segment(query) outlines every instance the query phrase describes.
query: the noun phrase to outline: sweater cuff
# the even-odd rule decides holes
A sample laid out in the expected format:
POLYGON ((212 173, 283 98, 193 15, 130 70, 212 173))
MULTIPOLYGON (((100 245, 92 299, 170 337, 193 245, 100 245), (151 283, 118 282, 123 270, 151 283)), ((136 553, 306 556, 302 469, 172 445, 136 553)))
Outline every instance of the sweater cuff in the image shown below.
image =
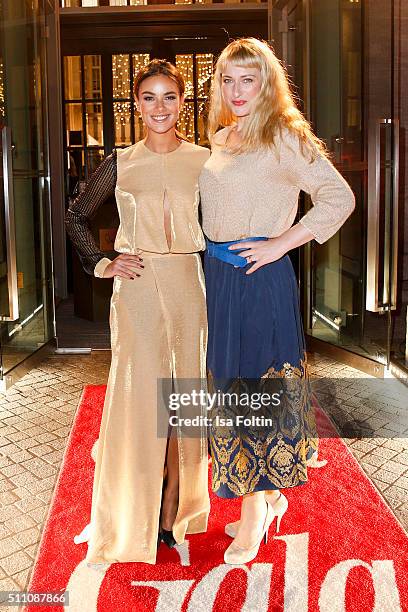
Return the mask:
POLYGON ((305 216, 299 220, 299 223, 304 226, 307 230, 311 232, 313 235, 314 240, 320 244, 322 244, 331 237, 331 235, 326 237, 326 236, 317 231, 314 223, 309 221, 308 219, 305 220, 305 216))
POLYGON ((111 262, 110 258, 104 257, 103 258, 99 260, 94 269, 94 276, 99 278, 103 278, 105 269, 111 262))

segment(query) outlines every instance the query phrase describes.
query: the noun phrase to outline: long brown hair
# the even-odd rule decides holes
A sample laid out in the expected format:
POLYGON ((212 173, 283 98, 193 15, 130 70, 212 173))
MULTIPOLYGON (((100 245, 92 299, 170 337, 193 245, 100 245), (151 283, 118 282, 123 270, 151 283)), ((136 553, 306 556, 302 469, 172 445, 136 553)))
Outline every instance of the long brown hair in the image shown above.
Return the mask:
MULTIPOLYGON (((150 77, 162 75, 167 77, 174 81, 179 92, 180 97, 184 95, 185 89, 185 82, 179 70, 170 62, 164 59, 153 59, 136 73, 134 80, 133 91, 135 98, 138 98, 141 83, 146 79, 150 77)), ((176 136, 183 140, 188 141, 185 135, 184 135, 176 129, 176 136)))
POLYGON ((262 81, 261 89, 258 96, 254 110, 243 129, 243 144, 233 149, 238 153, 275 144, 275 136, 285 128, 292 134, 299 137, 303 153, 308 153, 311 159, 321 156, 329 156, 324 142, 314 134, 308 121, 297 107, 294 95, 291 90, 289 77, 283 65, 267 42, 253 38, 240 38, 229 43, 218 59, 212 83, 212 87, 209 116, 209 131, 210 142, 220 125, 229 126, 234 123, 235 117, 224 102, 221 89, 222 76, 229 61, 238 66, 255 67, 260 70, 262 81))

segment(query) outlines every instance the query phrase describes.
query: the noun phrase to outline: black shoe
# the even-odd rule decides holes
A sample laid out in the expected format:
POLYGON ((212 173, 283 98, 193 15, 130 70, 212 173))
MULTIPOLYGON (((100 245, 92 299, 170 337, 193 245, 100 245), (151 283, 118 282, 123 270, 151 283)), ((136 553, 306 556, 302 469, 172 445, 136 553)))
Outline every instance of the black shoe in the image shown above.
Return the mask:
POLYGON ((159 535, 161 539, 169 548, 173 548, 176 544, 176 540, 174 539, 172 531, 170 531, 162 529, 159 535))

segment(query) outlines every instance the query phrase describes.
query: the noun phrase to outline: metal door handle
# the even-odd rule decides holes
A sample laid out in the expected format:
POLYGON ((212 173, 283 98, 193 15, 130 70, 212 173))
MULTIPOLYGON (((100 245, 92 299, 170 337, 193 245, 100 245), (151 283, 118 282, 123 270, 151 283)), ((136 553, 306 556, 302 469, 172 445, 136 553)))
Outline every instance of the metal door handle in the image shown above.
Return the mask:
POLYGON ((9 314, 0 316, 2 321, 16 321, 19 317, 18 291, 17 274, 15 221, 14 194, 13 185, 11 129, 8 127, 3 127, 1 137, 2 142, 3 176, 5 215, 6 244, 7 248, 7 273, 9 308, 9 314))
POLYGON ((399 119, 378 119, 375 126, 375 150, 369 151, 368 186, 367 253, 367 275, 366 310, 373 312, 380 312, 396 309, 397 301, 398 226, 399 149, 399 119))

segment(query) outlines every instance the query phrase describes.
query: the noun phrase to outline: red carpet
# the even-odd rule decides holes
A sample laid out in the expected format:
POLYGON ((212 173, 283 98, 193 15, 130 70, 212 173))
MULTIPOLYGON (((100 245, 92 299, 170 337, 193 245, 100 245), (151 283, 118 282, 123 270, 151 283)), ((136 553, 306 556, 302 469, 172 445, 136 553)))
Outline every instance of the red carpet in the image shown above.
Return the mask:
MULTIPOLYGON (((290 508, 282 520, 280 536, 276 536, 272 526, 268 545, 261 547, 258 557, 243 570, 223 564, 223 552, 231 540, 223 533, 224 523, 238 519, 239 501, 226 501, 213 496, 208 533, 189 537, 189 543, 171 551, 161 545, 156 566, 139 563, 115 564, 97 569, 88 567, 84 561, 87 543, 75 545, 73 539, 89 521, 94 463, 90 452, 98 436, 105 386, 87 386, 84 391, 71 434, 40 546, 29 591, 69 591, 69 612, 178 612, 220 612, 226 608, 231 612, 276 612, 389 612, 408 611, 408 537, 342 441, 334 437, 321 439, 319 458, 329 460, 325 467, 309 470, 308 485, 286 491, 290 508)), ((331 429, 331 423, 317 407, 319 431, 331 429)), ((32 612, 51 612, 64 609, 60 606, 36 606, 24 608, 32 612)))

